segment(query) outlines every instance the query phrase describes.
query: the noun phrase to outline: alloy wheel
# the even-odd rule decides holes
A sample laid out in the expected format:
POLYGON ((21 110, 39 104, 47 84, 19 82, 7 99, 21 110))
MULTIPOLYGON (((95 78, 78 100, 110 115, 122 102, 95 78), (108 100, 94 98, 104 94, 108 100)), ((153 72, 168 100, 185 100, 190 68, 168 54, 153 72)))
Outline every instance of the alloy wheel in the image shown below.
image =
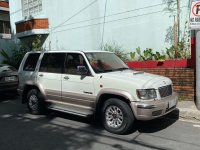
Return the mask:
POLYGON ((39 103, 38 99, 36 95, 31 95, 29 98, 29 105, 30 107, 33 111, 38 109, 39 104, 37 103, 39 103))
POLYGON ((113 106, 109 106, 106 110, 105 115, 106 122, 109 127, 113 128, 117 128, 121 127, 121 126, 123 123, 124 118, 123 117, 123 113, 121 109, 119 107, 112 105, 113 106))

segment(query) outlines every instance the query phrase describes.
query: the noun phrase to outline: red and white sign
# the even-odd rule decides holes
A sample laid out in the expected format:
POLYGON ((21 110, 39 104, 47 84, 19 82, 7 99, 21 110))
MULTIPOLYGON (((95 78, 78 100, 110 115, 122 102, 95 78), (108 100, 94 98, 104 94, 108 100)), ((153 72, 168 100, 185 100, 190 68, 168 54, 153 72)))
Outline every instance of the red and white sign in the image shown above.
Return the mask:
POLYGON ((200 1, 194 1, 196 2, 192 2, 191 6, 190 17, 190 25, 191 29, 200 29, 200 1))

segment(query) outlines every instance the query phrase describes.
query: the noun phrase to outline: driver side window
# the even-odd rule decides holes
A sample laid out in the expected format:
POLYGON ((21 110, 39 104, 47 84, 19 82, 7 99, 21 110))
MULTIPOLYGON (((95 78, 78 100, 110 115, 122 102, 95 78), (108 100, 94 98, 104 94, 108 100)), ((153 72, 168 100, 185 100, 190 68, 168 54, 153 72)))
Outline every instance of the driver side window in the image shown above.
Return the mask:
POLYGON ((77 67, 80 66, 85 66, 88 70, 88 75, 90 75, 88 67, 85 61, 83 56, 81 54, 73 53, 69 53, 68 55, 67 53, 65 64, 65 73, 68 74, 76 75, 80 75, 78 72, 77 67))

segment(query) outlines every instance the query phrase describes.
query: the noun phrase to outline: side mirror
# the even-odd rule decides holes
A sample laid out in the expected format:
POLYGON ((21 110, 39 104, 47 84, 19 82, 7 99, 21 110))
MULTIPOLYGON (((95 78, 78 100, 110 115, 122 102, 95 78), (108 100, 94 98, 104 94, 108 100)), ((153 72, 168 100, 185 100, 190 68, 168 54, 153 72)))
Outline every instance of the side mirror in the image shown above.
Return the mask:
POLYGON ((87 75, 88 73, 88 69, 84 66, 77 66, 77 72, 82 75, 87 75))

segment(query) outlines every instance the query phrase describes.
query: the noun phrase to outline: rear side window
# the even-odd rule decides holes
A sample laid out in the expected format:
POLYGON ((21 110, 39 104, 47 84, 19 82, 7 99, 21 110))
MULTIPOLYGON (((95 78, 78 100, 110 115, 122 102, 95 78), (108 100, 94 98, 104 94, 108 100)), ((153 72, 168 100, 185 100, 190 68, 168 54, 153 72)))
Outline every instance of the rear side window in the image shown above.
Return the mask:
POLYGON ((32 53, 31 55, 30 53, 26 60, 25 64, 23 68, 23 71, 35 71, 36 66, 38 59, 40 55, 40 53, 32 53))
POLYGON ((41 62, 40 69, 39 71, 42 72, 57 73, 62 73, 63 68, 64 64, 65 57, 65 53, 45 53, 43 57, 41 62))

